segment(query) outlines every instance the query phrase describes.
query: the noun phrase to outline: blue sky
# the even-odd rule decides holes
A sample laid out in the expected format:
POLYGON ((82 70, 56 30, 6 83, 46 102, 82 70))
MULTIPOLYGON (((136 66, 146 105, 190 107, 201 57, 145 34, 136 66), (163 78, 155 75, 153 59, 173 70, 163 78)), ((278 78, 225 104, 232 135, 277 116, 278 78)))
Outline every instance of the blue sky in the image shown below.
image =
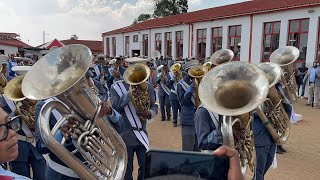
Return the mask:
MULTIPOLYGON (((101 33, 125 26, 131 24, 136 17, 142 13, 153 13, 153 5, 152 0, 0 0, 0 17, 1 21, 0 32, 15 32, 20 34, 22 40, 27 43, 34 46, 42 44, 43 40, 43 31, 46 31, 46 41, 49 41, 55 38, 62 39, 69 39, 72 34, 76 34, 81 39, 101 40, 101 33)), ((193 11, 212 7, 241 2, 246 0, 189 0, 189 11, 193 11)))

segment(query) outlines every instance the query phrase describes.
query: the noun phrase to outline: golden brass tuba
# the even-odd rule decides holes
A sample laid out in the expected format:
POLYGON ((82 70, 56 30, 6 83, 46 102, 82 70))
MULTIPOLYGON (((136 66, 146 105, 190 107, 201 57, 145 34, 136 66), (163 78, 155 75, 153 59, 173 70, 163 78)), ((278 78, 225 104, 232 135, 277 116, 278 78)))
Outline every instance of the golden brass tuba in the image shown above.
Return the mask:
POLYGON ((170 67, 170 71, 175 74, 177 74, 175 77, 175 82, 177 83, 183 78, 181 70, 181 65, 180 63, 176 63, 174 64, 170 67))
POLYGON ((20 115, 20 117, 26 124, 31 130, 33 130, 35 121, 34 117, 35 113, 35 105, 38 102, 30 99, 27 99, 23 94, 21 89, 21 85, 24 77, 24 75, 21 76, 18 76, 10 80, 4 90, 4 94, 6 97, 8 99, 16 102, 16 115, 20 115))
POLYGON ((282 74, 281 67, 274 63, 262 63, 258 65, 266 74, 268 78, 269 82, 269 89, 268 98, 264 101, 263 105, 265 109, 269 109, 271 111, 266 114, 259 108, 257 109, 257 113, 269 132, 276 144, 280 145, 285 143, 289 137, 290 131, 290 119, 283 106, 282 101, 281 95, 276 91, 275 85, 281 78, 282 74))
POLYGON ((7 84, 7 80, 5 76, 2 72, 3 67, 1 63, 0 66, 0 94, 3 94, 4 93, 4 89, 7 84))
POLYGON ((84 77, 91 64, 92 54, 89 48, 78 44, 67 45, 50 52, 35 63, 25 76, 22 83, 22 92, 28 99, 39 100, 46 99, 52 97, 56 97, 61 101, 52 101, 45 103, 40 112, 38 120, 38 124, 42 140, 51 151, 56 155, 82 179, 88 180, 99 179, 123 179, 127 163, 127 152, 126 147, 122 139, 107 119, 98 117, 101 107, 100 100, 96 94, 91 91, 84 77), (60 142, 54 138, 61 126, 69 119, 73 119, 76 123, 74 126, 79 130, 70 138, 75 142, 76 150, 71 152, 63 146, 65 139, 60 142), (57 110, 63 117, 57 120, 56 125, 50 131, 49 122, 50 116, 53 110, 57 110), (83 162, 74 155, 75 152, 79 152, 86 161, 83 162))
POLYGON ((240 156, 242 170, 245 174, 247 164, 253 171, 254 161, 254 149, 253 136, 250 124, 252 118, 250 118, 248 113, 254 110, 264 101, 268 94, 269 84, 268 80, 263 71, 255 65, 244 62, 228 62, 220 65, 214 68, 203 77, 199 87, 199 96, 203 105, 209 110, 218 114, 223 115, 221 126, 221 130, 223 138, 223 145, 224 145, 234 148, 239 152, 240 156), (237 129, 238 132, 242 132, 244 137, 234 136, 234 125, 239 124, 240 121, 240 126, 238 125, 241 129, 237 129))
POLYGON ((233 51, 229 49, 223 49, 219 50, 212 54, 212 56, 210 58, 211 63, 215 65, 218 65, 223 64, 229 62, 233 59, 234 55, 233 51))
POLYGON ((298 101, 296 96, 298 88, 297 87, 294 68, 294 63, 298 58, 300 53, 298 48, 292 46, 288 46, 277 49, 273 52, 270 56, 270 62, 272 62, 277 64, 281 66, 283 71, 283 75, 281 77, 282 85, 284 86, 284 90, 287 98, 292 102, 298 101))
POLYGON ((210 61, 206 61, 208 62, 205 62, 202 66, 206 68, 208 72, 209 71, 212 69, 211 65, 212 67, 212 62, 210 61))
POLYGON ((201 81, 203 76, 208 72, 206 68, 204 66, 199 65, 191 67, 188 71, 189 76, 193 77, 194 79, 195 86, 194 90, 195 94, 194 100, 195 98, 195 107, 198 108, 200 106, 201 102, 199 96, 198 87, 199 89, 199 84, 201 81))
MULTIPOLYGON (((138 112, 151 109, 150 108, 150 101, 148 93, 148 86, 146 82, 148 79, 150 75, 150 68, 147 66, 143 64, 138 63, 128 67, 125 71, 123 75, 123 77, 126 83, 130 85, 129 89, 129 93, 131 101, 137 112, 138 112)), ((146 119, 139 117, 141 121, 146 121, 146 119)))

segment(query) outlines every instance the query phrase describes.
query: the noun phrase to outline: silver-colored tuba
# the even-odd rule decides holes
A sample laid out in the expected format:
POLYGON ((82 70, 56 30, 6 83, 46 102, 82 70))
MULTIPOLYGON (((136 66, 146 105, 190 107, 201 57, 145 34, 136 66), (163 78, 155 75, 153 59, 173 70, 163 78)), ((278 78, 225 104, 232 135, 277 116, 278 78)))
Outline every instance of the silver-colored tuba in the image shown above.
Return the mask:
POLYGON ((228 62, 217 66, 210 71, 203 77, 199 87, 199 97, 204 106, 209 110, 218 114, 223 115, 221 126, 221 131, 223 139, 223 145, 225 145, 235 149, 239 152, 242 170, 244 174, 245 172, 247 164, 253 171, 254 167, 254 149, 253 136, 251 128, 251 123, 252 119, 250 116, 250 112, 254 110, 262 103, 263 103, 268 94, 269 84, 268 80, 264 72, 260 68, 255 65, 244 62, 228 62), (242 136, 235 135, 235 130, 241 132, 242 136))
POLYGON ((82 179, 88 180, 97 179, 123 179, 127 163, 127 153, 125 144, 119 135, 106 119, 97 117, 101 108, 100 101, 96 94, 92 91, 86 82, 85 75, 90 66, 92 58, 92 53, 88 47, 81 45, 68 45, 50 52, 39 60, 33 66, 25 76, 22 83, 22 92, 28 99, 39 100, 46 99, 52 97, 57 97, 60 101, 51 101, 46 103, 42 108, 39 115, 38 124, 40 130, 41 138, 50 150, 56 155, 82 179), (54 137, 63 123, 70 119, 76 120, 76 125, 80 132, 76 132, 76 135, 71 137, 76 147, 75 151, 71 152, 63 146, 64 138, 60 143, 54 137), (50 132, 49 121, 50 115, 53 110, 57 110, 62 116, 50 132), (85 159, 84 163, 74 155, 78 151, 85 159))
POLYGON ((287 98, 292 102, 298 101, 296 96, 298 88, 297 87, 294 68, 294 62, 298 59, 300 52, 299 54, 299 49, 293 46, 285 46, 274 51, 270 56, 270 62, 271 62, 275 63, 281 66, 283 71, 283 75, 281 77, 282 85, 284 86, 284 90, 287 98))

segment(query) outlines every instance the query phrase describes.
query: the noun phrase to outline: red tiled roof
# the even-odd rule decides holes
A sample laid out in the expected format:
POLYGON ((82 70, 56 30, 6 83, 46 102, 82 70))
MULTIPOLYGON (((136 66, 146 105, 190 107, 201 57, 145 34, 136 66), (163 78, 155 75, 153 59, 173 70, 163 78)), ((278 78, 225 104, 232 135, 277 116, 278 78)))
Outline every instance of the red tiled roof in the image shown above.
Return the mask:
POLYGON ((109 35, 142 30, 152 28, 156 28, 165 27, 195 22, 207 21, 226 18, 233 17, 255 14, 265 13, 283 10, 288 10, 297 8, 315 6, 320 5, 320 0, 254 0, 250 1, 234 4, 206 9, 187 13, 183 14, 175 15, 161 18, 153 19, 133 25, 125 27, 111 31, 103 33, 103 35, 109 35))
POLYGON ((10 33, 4 32, 0 32, 0 36, 8 36, 15 37, 20 36, 16 33, 10 33))
POLYGON ((68 40, 60 40, 62 41, 59 41, 65 45, 74 44, 81 44, 86 46, 94 53, 98 53, 96 52, 102 53, 102 41, 85 40, 80 40, 70 39, 68 40))
POLYGON ((30 48, 31 46, 19 40, 15 39, 10 39, 6 40, 0 39, 0 44, 10 46, 21 48, 30 48))

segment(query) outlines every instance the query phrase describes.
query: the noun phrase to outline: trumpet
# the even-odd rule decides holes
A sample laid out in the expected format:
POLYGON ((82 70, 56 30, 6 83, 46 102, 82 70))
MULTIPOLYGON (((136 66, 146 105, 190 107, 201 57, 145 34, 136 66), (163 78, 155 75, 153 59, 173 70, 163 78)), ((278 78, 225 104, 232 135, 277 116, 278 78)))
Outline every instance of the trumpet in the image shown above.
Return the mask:
POLYGON ((203 105, 209 110, 218 114, 223 115, 221 126, 221 130, 223 138, 223 145, 225 145, 235 149, 239 152, 242 170, 245 173, 247 165, 253 170, 254 164, 254 150, 253 135, 250 124, 252 120, 250 116, 250 112, 256 109, 264 101, 267 96, 269 87, 269 82, 264 72, 258 66, 244 62, 228 62, 220 65, 214 68, 203 77, 199 87, 199 97, 203 105), (243 136, 234 136, 234 130, 236 130, 243 133, 243 136))

